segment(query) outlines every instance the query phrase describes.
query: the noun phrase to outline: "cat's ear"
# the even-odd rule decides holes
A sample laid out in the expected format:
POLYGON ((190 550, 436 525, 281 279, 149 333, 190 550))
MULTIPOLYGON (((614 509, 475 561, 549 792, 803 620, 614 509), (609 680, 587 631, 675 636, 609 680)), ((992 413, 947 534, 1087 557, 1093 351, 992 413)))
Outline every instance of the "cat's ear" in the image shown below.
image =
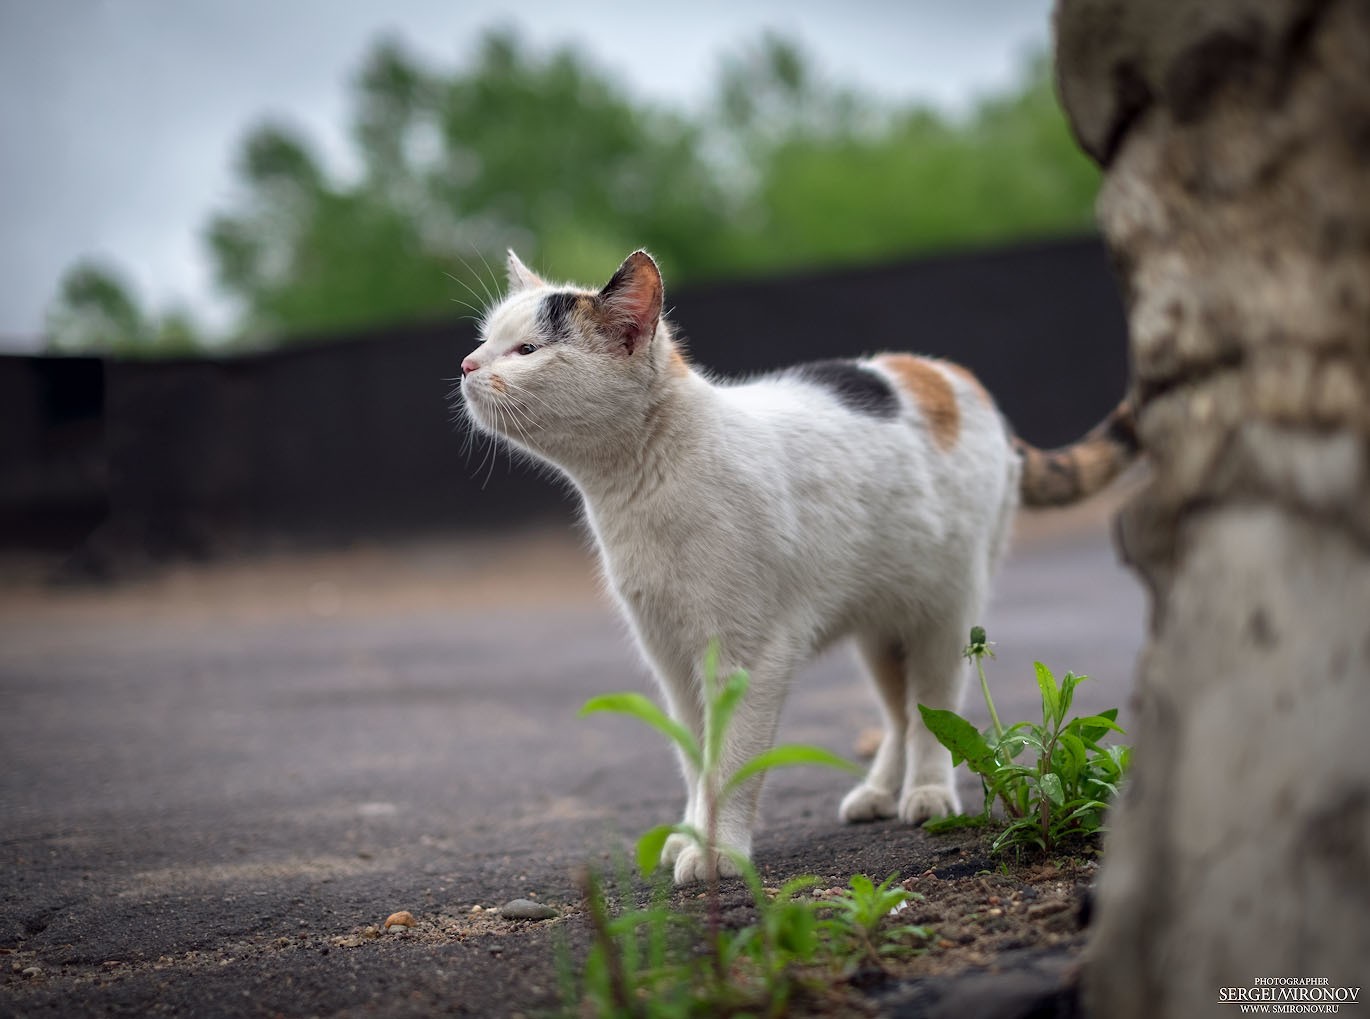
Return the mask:
POLYGON ((650 342, 655 333, 661 312, 663 297, 663 284, 657 265, 645 250, 637 250, 626 259, 598 295, 605 314, 605 326, 614 338, 621 342, 630 355, 641 346, 650 342))
POLYGON ((511 248, 507 254, 507 265, 508 287, 510 293, 515 293, 525 289, 545 286, 544 281, 525 265, 511 248))

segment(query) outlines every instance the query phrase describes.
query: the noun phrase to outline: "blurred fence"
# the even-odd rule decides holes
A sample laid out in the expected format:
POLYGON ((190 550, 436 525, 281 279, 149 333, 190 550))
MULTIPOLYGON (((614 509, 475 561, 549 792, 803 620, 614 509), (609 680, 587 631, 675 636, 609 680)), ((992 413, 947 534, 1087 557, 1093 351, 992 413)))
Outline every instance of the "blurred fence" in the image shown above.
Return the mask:
MULTIPOLYGON (((221 542, 336 541, 440 530, 493 528, 570 517, 574 503, 564 488, 502 455, 491 473, 478 469, 479 449, 468 458, 445 398, 463 355, 475 345, 473 325, 470 321, 401 327, 233 358, 145 362, 53 357, 0 357, 0 542, 9 546, 75 547, 90 540, 135 553, 182 554, 211 549, 221 542)), ((1125 327, 1119 296, 1100 243, 1081 239, 922 259, 874 268, 691 287, 668 293, 667 303, 698 364, 729 375, 752 373, 806 360, 893 349, 947 356, 975 370, 1021 435, 1042 446, 1068 442, 1104 415, 1122 394, 1127 380, 1125 327)))

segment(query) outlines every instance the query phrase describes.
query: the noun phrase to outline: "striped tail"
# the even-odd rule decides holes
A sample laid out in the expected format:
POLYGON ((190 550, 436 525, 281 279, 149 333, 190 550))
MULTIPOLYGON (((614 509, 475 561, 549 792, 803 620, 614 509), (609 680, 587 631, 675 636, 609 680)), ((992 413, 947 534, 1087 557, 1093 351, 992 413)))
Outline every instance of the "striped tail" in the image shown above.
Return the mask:
POLYGON ((1139 448, 1131 402, 1126 398, 1097 426, 1076 443, 1053 450, 1041 450, 1016 437, 1012 441, 1022 460, 1023 468, 1020 480, 1020 490, 1023 505, 1041 507, 1066 505, 1083 499, 1102 489, 1136 458, 1139 448))

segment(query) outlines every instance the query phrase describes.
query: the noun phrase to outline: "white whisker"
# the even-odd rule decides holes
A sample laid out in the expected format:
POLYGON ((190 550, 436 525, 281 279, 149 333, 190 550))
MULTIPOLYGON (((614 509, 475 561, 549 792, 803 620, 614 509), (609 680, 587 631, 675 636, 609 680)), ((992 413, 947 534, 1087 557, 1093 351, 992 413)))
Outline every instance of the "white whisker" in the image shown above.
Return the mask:
MULTIPOLYGON (((476 253, 484 265, 489 279, 497 281, 497 274, 486 259, 482 251, 476 247, 476 253)), ((487 291, 489 303, 492 306, 496 304, 497 300, 495 296, 487 291)), ((486 277, 480 277, 483 286, 486 277)))

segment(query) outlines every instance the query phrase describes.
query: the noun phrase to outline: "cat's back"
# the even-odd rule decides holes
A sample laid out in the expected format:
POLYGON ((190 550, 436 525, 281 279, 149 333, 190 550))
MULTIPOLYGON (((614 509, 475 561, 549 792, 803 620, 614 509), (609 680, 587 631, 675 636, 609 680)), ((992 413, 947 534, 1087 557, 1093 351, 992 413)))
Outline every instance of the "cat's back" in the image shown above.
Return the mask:
POLYGON ((932 549, 970 548, 995 538, 1017 504, 1018 466, 1006 425, 991 398, 969 372, 949 363, 907 354, 884 354, 869 358, 820 362, 793 367, 749 382, 720 388, 719 470, 730 490, 749 493, 737 501, 785 545, 811 550, 823 547, 827 558, 869 564, 874 558, 919 556, 932 549))
POLYGON ((910 354, 888 353, 860 359, 833 359, 802 364, 741 383, 721 386, 718 391, 728 430, 744 445, 755 445, 757 456, 826 464, 835 460, 859 467, 893 459, 906 466, 912 461, 938 474, 950 471, 976 473, 975 464, 999 472, 1009 452, 1009 431, 991 396, 969 371, 954 363, 910 354))

